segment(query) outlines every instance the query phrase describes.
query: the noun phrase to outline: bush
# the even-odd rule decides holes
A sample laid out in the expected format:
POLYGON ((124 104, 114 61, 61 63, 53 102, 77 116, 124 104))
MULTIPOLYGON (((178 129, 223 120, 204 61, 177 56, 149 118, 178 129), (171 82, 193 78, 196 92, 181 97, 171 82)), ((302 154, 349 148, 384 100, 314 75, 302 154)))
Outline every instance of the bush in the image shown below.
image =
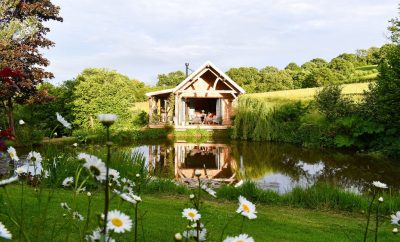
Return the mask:
POLYGON ((335 85, 330 86, 326 86, 321 90, 317 92, 315 96, 316 106, 319 111, 325 115, 328 120, 333 120, 339 117, 342 117, 351 113, 353 109, 353 103, 351 99, 345 97, 341 94, 342 90, 341 86, 335 85))

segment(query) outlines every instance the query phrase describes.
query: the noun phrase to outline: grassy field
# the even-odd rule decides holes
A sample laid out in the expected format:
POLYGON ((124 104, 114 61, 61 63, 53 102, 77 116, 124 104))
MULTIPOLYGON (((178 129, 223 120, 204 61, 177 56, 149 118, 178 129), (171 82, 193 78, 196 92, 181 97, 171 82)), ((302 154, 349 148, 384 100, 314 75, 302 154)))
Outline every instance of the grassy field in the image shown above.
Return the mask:
MULTIPOLYGON (((257 205, 258 218, 254 220, 246 220, 243 227, 243 232, 248 233, 257 241, 361 241, 366 220, 359 214, 317 210, 312 210, 271 205, 257 205)), ((8 205, 1 207, 0 220, 10 229, 14 236, 14 241, 19 239, 19 229, 13 225, 5 214, 10 213, 18 222, 24 213, 23 227, 31 241, 79 241, 79 234, 86 221, 68 223, 63 214, 67 213, 60 206, 60 202, 67 202, 73 209, 72 192, 58 189, 49 198, 50 190, 38 191, 25 187, 24 199, 21 203, 21 195, 19 186, 14 185, 0 191, 0 195, 8 205)), ((143 223, 139 223, 139 241, 173 241, 172 236, 177 232, 182 232, 188 223, 181 215, 183 208, 189 207, 188 198, 181 196, 154 195, 142 196, 143 202, 140 206, 140 210, 144 215, 143 223), (141 227, 144 223, 143 234, 141 227)), ((205 203, 201 212, 203 221, 209 232, 209 241, 219 241, 220 233, 227 221, 231 221, 225 234, 234 235, 240 234, 241 218, 234 214, 238 203, 209 198, 205 203)), ((90 209, 92 221, 89 225, 89 230, 95 228, 96 213, 102 211, 103 207, 102 197, 98 194, 92 197, 90 209)), ((86 217, 88 206, 88 198, 84 193, 77 196, 76 210, 86 217)), ((381 241, 395 241, 396 237, 390 233, 392 228, 387 221, 380 230, 379 237, 381 241)), ((132 217, 133 211, 132 205, 120 202, 118 197, 112 201, 112 208, 120 209, 132 217)), ((133 232, 113 237, 119 241, 133 241, 133 232)), ((371 231, 369 241, 373 241, 372 233, 371 231)))
MULTIPOLYGON (((285 90, 262 93, 244 94, 247 96, 264 99, 269 100, 267 99, 274 100, 278 99, 289 100, 311 100, 314 96, 317 91, 322 88, 302 88, 304 89, 285 90)), ((352 84, 346 84, 342 85, 343 88, 342 93, 346 95, 358 95, 362 94, 366 90, 368 90, 369 83, 354 83, 352 84)))

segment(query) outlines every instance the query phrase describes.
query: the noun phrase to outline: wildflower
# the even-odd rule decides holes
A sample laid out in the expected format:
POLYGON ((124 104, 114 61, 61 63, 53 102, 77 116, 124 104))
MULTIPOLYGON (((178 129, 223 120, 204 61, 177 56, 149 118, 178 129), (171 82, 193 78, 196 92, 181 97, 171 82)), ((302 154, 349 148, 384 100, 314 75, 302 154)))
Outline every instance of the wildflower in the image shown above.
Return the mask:
POLYGON ((79 145, 77 143, 73 143, 73 145, 71 146, 77 147, 79 145))
POLYGON ((239 187, 243 185, 244 183, 243 179, 242 181, 241 179, 239 182, 234 185, 234 187, 238 188, 239 187))
POLYGON ((138 174, 137 172, 136 177, 139 178, 140 176, 139 172, 138 174))
POLYGON ((19 161, 19 159, 17 155, 16 151, 14 147, 10 146, 7 150, 8 153, 11 159, 15 161, 19 161))
POLYGON ((400 223, 399 224, 400 218, 400 211, 397 211, 395 215, 391 215, 391 220, 392 224, 399 225, 400 223))
POLYGON ((18 180, 18 176, 13 176, 13 177, 3 180, 0 181, 0 186, 6 185, 16 181, 18 180))
POLYGON ((202 185, 201 188, 211 195, 211 196, 216 197, 216 191, 215 191, 212 189, 206 186, 207 185, 202 185))
POLYGON ((109 171, 109 176, 113 181, 118 182, 118 180, 120 176, 120 174, 117 170, 110 168, 109 171))
POLYGON ((28 154, 27 159, 27 160, 31 161, 35 163, 40 163, 42 162, 42 158, 40 154, 40 153, 33 151, 32 151, 28 154))
POLYGON ((74 181, 74 178, 72 177, 68 177, 64 179, 62 183, 62 184, 64 187, 68 187, 72 185, 74 181))
POLYGON ((240 234, 239 236, 233 237, 228 237, 222 242, 254 242, 254 239, 246 234, 240 234))
POLYGON ((84 219, 84 217, 76 211, 74 213, 73 211, 72 218, 76 220, 83 221, 84 219))
POLYGON ((388 188, 386 184, 379 181, 373 181, 372 185, 373 183, 373 187, 374 186, 378 188, 384 189, 388 188))
POLYGON ((68 204, 64 202, 65 203, 60 203, 60 206, 64 209, 70 211, 71 209, 68 205, 68 204))
MULTIPOLYGON (((197 242, 197 223, 194 223, 190 226, 188 226, 188 230, 183 233, 183 236, 186 238, 194 238, 197 242)), ((208 229, 204 228, 204 224, 201 223, 200 225, 199 234, 199 241, 204 241, 206 240, 207 230, 208 229)))
POLYGON ((174 236, 175 240, 177 241, 181 241, 182 239, 182 235, 180 233, 176 233, 174 236))
POLYGON ((398 229, 397 228, 393 228, 392 232, 393 234, 397 234, 398 233, 398 229))
POLYGON ((128 192, 130 193, 122 193, 117 190, 114 189, 114 192, 119 195, 122 199, 133 204, 135 204, 142 201, 141 199, 142 198, 138 196, 133 194, 134 193, 128 192))
POLYGON ((59 134, 56 132, 54 132, 54 136, 57 136, 59 134))
POLYGON ((83 188, 78 188, 76 192, 78 193, 85 192, 86 191, 86 187, 81 187, 83 188))
POLYGON ((194 194, 190 194, 189 197, 190 199, 194 199, 195 197, 195 195, 194 194))
POLYGON ((107 227, 111 230, 112 230, 116 233, 123 233, 126 231, 130 231, 132 226, 132 222, 130 218, 125 214, 117 210, 113 210, 108 213, 108 220, 107 227))
POLYGON ((91 192, 87 192, 87 196, 90 197, 92 196, 91 192))
POLYGON ((19 176, 24 175, 22 174, 27 173, 27 167, 25 166, 22 166, 18 167, 15 171, 19 176))
MULTIPOLYGON (((86 235, 85 239, 88 241, 96 242, 101 241, 102 233, 101 235, 101 230, 100 228, 96 228, 92 233, 91 235, 86 235)), ((106 234, 104 242, 105 241, 110 242, 115 242, 115 240, 110 237, 107 235, 106 234)))
POLYGON ((256 210, 255 205, 242 196, 240 196, 239 199, 239 207, 236 212, 241 214, 244 216, 250 218, 248 219, 253 219, 257 218, 256 213, 257 213, 256 210))
POLYGON ((117 115, 113 114, 99 114, 98 117, 99 121, 104 124, 110 124, 110 125, 116 121, 117 119, 117 115))
POLYGON ((99 181, 101 181, 105 180, 106 176, 106 167, 104 163, 98 158, 94 156, 90 156, 87 158, 86 156, 86 162, 83 166, 88 169, 91 174, 99 181))
POLYGON ((199 170, 195 170, 195 176, 200 177, 201 175, 201 171, 199 170))
POLYGON ((380 203, 383 203, 384 201, 383 197, 379 197, 378 200, 380 203))
POLYGON ((6 227, 0 222, 0 237, 6 239, 10 240, 12 239, 12 235, 6 227))
POLYGON ((19 122, 20 125, 24 125, 25 124, 24 120, 20 119, 19 122))
POLYGON ((201 217, 201 216, 196 209, 191 208, 187 208, 183 210, 182 214, 183 216, 181 217, 187 218, 189 220, 194 222, 200 219, 201 217))
POLYGON ((57 111, 56 114, 57 119, 65 128, 70 129, 72 128, 70 123, 65 120, 57 111))

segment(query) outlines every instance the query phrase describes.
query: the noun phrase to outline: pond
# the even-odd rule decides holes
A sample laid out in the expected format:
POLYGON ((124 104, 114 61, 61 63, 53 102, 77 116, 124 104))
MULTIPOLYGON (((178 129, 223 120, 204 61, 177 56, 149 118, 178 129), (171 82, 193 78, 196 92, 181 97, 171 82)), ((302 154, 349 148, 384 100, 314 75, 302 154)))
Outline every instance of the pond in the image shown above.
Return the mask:
MULTIPOLYGON (((363 192, 372 181, 378 180, 397 190, 400 188, 400 169, 399 162, 374 158, 370 156, 348 152, 341 152, 334 150, 308 149, 288 144, 283 144, 263 142, 237 142, 229 141, 194 143, 179 141, 173 143, 167 141, 155 143, 150 143, 138 145, 119 145, 117 149, 136 149, 145 156, 148 170, 152 176, 174 179, 186 183, 193 184, 195 178, 194 174, 195 170, 201 170, 201 179, 206 179, 214 186, 218 186, 224 183, 231 184, 236 184, 241 181, 248 180, 254 181, 261 188, 275 191, 279 193, 285 193, 290 191, 295 187, 307 187, 320 182, 327 183, 355 192, 363 192)), ((84 146, 80 145, 77 151, 82 152, 89 152, 105 146, 93 145, 84 146)), ((21 150, 21 154, 30 152, 21 150)))
POLYGON ((146 157, 150 174, 155 176, 173 178, 189 183, 194 177, 195 169, 202 171, 202 178, 206 178, 216 182, 221 182, 234 184, 242 180, 252 180, 261 188, 273 190, 280 193, 290 192, 295 186, 306 187, 319 182, 328 183, 355 192, 362 192, 367 185, 376 180, 381 181, 396 189, 400 188, 400 180, 398 176, 400 172, 400 167, 396 161, 382 160, 365 155, 328 150, 308 149, 288 144, 248 142, 207 142, 199 144, 181 141, 170 144, 142 145, 137 147, 146 157))

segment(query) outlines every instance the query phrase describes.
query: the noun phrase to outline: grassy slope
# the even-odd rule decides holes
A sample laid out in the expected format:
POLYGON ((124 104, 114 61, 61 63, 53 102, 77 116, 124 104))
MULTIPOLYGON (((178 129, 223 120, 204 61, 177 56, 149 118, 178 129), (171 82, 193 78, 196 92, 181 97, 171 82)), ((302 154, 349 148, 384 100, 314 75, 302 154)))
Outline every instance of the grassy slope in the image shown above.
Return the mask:
MULTIPOLYGON (((258 98, 267 99, 275 99, 298 100, 309 100, 313 98, 317 90, 319 90, 322 88, 306 88, 302 89, 286 90, 262 93, 246 94, 245 95, 258 98)), ((343 87, 343 94, 353 95, 356 94, 362 94, 364 90, 368 90, 368 84, 370 83, 355 83, 351 84, 346 84, 342 85, 343 87)))
MULTIPOLYGON (((359 214, 350 214, 327 211, 312 210, 274 206, 257 205, 258 219, 245 222, 243 231, 254 237, 256 241, 361 241, 365 221, 359 214)), ((35 192, 30 188, 26 188, 25 199, 23 205, 24 210, 19 210, 20 204, 20 187, 12 186, 7 189, 9 196, 5 198, 5 202, 13 205, 19 219, 20 211, 24 212, 25 221, 24 225, 33 241, 50 241, 50 234, 54 225, 56 238, 52 241, 66 241, 67 231, 71 231, 69 235, 69 241, 77 241, 77 229, 66 226, 62 216, 64 212, 60 207, 59 202, 68 202, 72 207, 72 192, 57 190, 50 202, 47 224, 40 220, 40 216, 44 215, 47 190, 41 196, 43 200, 41 209, 39 209, 37 200, 34 196, 35 192)), ((171 241, 174 233, 183 231, 186 225, 186 220, 180 215, 183 208, 188 207, 188 201, 185 197, 175 196, 147 195, 143 197, 144 201, 141 205, 141 211, 146 212, 144 220, 146 241, 171 241)), ((218 241, 220 232, 225 224, 234 215, 238 204, 221 200, 210 199, 206 201, 202 215, 203 221, 210 232, 210 241, 218 241)), ((381 228, 380 237, 381 241, 394 241, 394 236, 390 234, 391 226, 387 223, 381 228)), ((226 232, 233 235, 240 233, 241 218, 236 216, 226 232)), ((92 214, 102 211, 103 206, 102 197, 97 194, 92 201, 92 214)), ((133 207, 125 203, 121 204, 118 198, 112 201, 113 208, 118 208, 131 215, 133 211, 133 207)), ((87 197, 83 194, 78 196, 78 211, 86 217, 87 197)), ((0 219, 12 231, 15 239, 18 234, 18 229, 12 226, 8 218, 0 214, 0 219)), ((133 241, 131 232, 120 236, 113 236, 120 241, 133 241)), ((0 197, 5 194, 5 190, 0 188, 0 197)), ((94 228, 95 224, 91 224, 90 228, 94 228)), ((139 239, 143 242, 141 233, 139 239)), ((5 212, 2 206, 1 213, 5 212)))

